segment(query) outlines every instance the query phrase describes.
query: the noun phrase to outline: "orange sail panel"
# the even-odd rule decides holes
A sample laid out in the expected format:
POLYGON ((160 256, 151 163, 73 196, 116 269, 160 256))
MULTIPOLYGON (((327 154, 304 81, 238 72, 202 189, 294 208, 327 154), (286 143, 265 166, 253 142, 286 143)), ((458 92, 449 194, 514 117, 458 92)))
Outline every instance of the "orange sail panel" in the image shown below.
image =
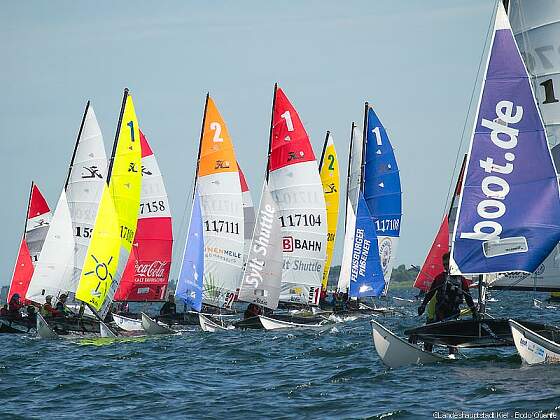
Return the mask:
POLYGON ((165 299, 169 277, 172 253, 173 238, 172 233, 172 221, 168 199, 161 173, 155 157, 144 135, 140 130, 140 136, 142 155, 142 184, 140 208, 137 229, 131 253, 114 299, 118 301, 156 301, 165 299))

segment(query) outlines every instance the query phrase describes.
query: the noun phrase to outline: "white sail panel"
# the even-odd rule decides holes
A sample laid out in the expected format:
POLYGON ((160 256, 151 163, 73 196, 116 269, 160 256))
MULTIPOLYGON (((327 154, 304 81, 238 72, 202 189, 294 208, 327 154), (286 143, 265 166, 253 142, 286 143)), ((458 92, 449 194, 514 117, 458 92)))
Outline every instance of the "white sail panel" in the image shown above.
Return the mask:
POLYGON ((101 131, 92 106, 88 103, 77 142, 74 156, 71 163, 66 192, 71 217, 76 248, 74 259, 74 266, 73 283, 70 291, 75 292, 80 278, 82 269, 90 241, 101 196, 106 181, 107 169, 107 159, 101 131))
POLYGON ((45 302, 45 296, 50 295, 57 296, 72 290, 74 265, 74 248, 75 246, 72 227, 72 222, 65 191, 62 192, 56 207, 37 265, 36 265, 34 272, 25 298, 41 304, 45 302))
POLYGON ((344 293, 348 291, 350 284, 350 274, 352 263, 352 258, 354 243, 356 220, 356 216, 351 204, 350 196, 347 200, 346 219, 345 231, 342 262, 337 287, 337 291, 344 293))
POLYGON ((350 200, 352 210, 355 214, 356 212, 362 176, 362 162, 363 140, 363 136, 361 130, 359 130, 357 126, 353 126, 352 131, 352 136, 349 162, 350 168, 349 167, 348 189, 347 196, 350 200))
POLYGON ((282 234, 279 216, 280 211, 270 192, 266 182, 263 187, 259 209, 249 252, 239 292, 238 300, 253 303, 273 309, 277 308, 279 299, 282 276, 283 259, 282 248, 282 234))

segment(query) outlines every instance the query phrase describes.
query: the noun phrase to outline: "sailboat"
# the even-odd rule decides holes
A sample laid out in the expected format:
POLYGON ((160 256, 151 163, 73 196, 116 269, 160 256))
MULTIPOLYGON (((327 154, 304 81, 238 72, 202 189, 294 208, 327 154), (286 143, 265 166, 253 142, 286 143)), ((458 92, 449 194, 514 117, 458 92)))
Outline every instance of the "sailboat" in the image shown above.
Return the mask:
POLYGON ((266 308, 264 312, 235 323, 236 328, 266 329, 270 330, 292 328, 319 328, 326 322, 324 318, 296 316, 292 314, 272 314, 281 300, 302 305, 318 305, 325 253, 326 231, 326 209, 317 165, 309 140, 297 113, 281 89, 275 84, 274 89, 267 168, 259 209, 240 289, 238 299, 261 308, 266 308), (317 239, 313 243, 308 237, 317 239), (291 281, 286 283, 286 277, 291 281))
MULTIPOLYGON (((14 294, 18 294, 23 300, 24 305, 30 303, 28 300, 24 299, 34 271, 34 266, 38 260, 49 226, 52 216, 48 205, 36 184, 32 181, 29 197, 24 228, 16 261, 13 272, 7 297, 8 304, 14 294)), ((12 320, 7 317, 0 318, 0 333, 12 333, 27 332, 30 328, 34 328, 34 320, 30 319, 18 320, 12 320)))
MULTIPOLYGON (((401 187, 399 171, 394 152, 385 129, 372 107, 366 101, 364 109, 364 125, 363 134, 360 134, 355 124, 352 124, 348 169, 346 223, 344 249, 340 275, 337 289, 339 293, 348 293, 350 307, 355 302, 350 298, 367 297, 375 297, 386 295, 396 255, 396 249, 400 232, 402 209, 401 187), (362 239, 355 237, 358 213, 362 197, 367 208, 367 213, 362 208, 362 229, 370 230, 366 219, 368 213, 375 230, 375 240, 372 245, 375 250, 371 255, 376 257, 381 265, 383 280, 381 290, 377 270, 374 263, 369 264, 372 270, 372 289, 365 293, 352 292, 352 281, 356 282, 355 267, 355 257, 356 243, 362 239)), ((386 310, 373 308, 361 303, 353 308, 366 312, 386 310)), ((334 308, 336 312, 347 312, 347 309, 334 308)))
POLYGON ((232 141, 225 123, 212 98, 207 94, 205 104, 199 147, 189 228, 175 296, 183 302, 187 310, 180 318, 169 322, 198 325, 200 321, 199 312, 220 314, 229 312, 236 299, 244 266, 245 230, 244 216, 247 206, 247 196, 243 196, 242 186, 244 179, 237 162, 232 141), (203 259, 199 259, 202 251, 203 259))
POLYGON ((333 138, 329 130, 327 131, 320 161, 319 168, 327 212, 327 257, 323 271, 321 296, 326 295, 328 279, 333 257, 337 230, 340 201, 340 181, 338 156, 335 147, 333 138))
MULTIPOLYGON (((130 252, 137 226, 141 186, 141 150, 138 123, 129 89, 125 89, 111 158, 106 177, 101 189, 101 195, 84 261, 75 293, 76 299, 84 303, 99 320, 97 329, 105 327, 102 321, 108 312, 130 252)), ((52 324, 38 315, 37 329, 40 335, 54 339, 52 324)), ((106 333, 111 332, 105 329, 106 333)))
MULTIPOLYGON (((545 131, 527 72, 516 44, 503 6, 499 4, 496 16, 494 30, 467 161, 452 242, 451 274, 480 275, 513 271, 534 272, 555 247, 560 236, 560 202, 556 173, 548 145, 545 131)), ((444 321, 405 331, 414 341, 418 339, 432 343, 464 347, 479 347, 513 345, 513 340, 507 319, 484 319, 444 321)), ((479 284, 481 312, 484 312, 484 281, 480 276, 479 284)), ((541 331, 545 326, 524 321, 516 321, 532 330, 541 331)))
MULTIPOLYGON (((558 72, 560 62, 553 48, 557 41, 560 24, 560 13, 557 3, 552 1, 545 1, 534 4, 517 0, 510 0, 508 13, 515 39, 529 73, 536 99, 546 130, 548 142, 557 172, 560 168, 560 102, 558 98, 558 72)), ((556 245, 554 249, 532 274, 516 272, 498 275, 487 279, 488 288, 521 290, 550 291, 552 296, 560 291, 560 245, 556 245)), ((551 327, 539 331, 533 330, 511 319, 510 325, 516 348, 522 359, 526 364, 555 363, 560 362, 560 332, 558 328, 551 327)))
MULTIPOLYGON (((142 155, 142 164, 141 168, 142 180, 141 198, 137 229, 131 253, 120 283, 114 298, 114 302, 159 302, 165 300, 170 271, 173 239, 171 214, 168 197, 161 172, 154 154, 143 132, 139 130, 142 155)), ((128 314, 124 315, 113 313, 113 319, 118 326, 125 330, 142 330, 141 320, 132 318, 128 314)))
POLYGON ((241 167, 238 162, 238 168, 241 188, 243 204, 244 232, 244 263, 247 260, 256 218, 255 211, 250 190, 247 182, 241 167))

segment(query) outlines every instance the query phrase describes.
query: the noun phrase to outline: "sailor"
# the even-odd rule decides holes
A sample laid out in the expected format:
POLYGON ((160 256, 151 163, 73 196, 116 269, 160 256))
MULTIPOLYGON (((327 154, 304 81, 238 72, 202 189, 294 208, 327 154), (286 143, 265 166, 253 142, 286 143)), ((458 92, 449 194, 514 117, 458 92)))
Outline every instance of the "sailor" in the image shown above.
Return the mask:
POLYGON ((261 315, 262 315, 262 310, 260 306, 253 303, 250 303, 244 313, 244 319, 247 319, 261 315))
POLYGON ((2 308, 0 310, 0 316, 4 317, 8 316, 8 304, 4 304, 2 308))
POLYGON ((168 316, 173 317, 176 313, 176 306, 174 296, 170 294, 168 297, 168 299, 161 308, 160 311, 160 315, 163 316, 168 316))
POLYGON ((41 315, 45 318, 55 317, 60 315, 56 309, 52 307, 52 296, 48 294, 45 298, 45 303, 41 306, 40 311, 41 315))
POLYGON ((20 310, 23 306, 23 305, 20 300, 20 296, 18 293, 14 293, 16 294, 13 294, 9 302, 8 307, 8 316, 12 319, 22 318, 21 317, 20 310))
POLYGON ((467 280, 463 277, 449 274, 449 267, 450 253, 443 254, 442 260, 444 267, 444 271, 436 276, 429 290, 418 309, 418 314, 421 315, 425 312, 426 306, 435 295, 435 312, 432 317, 428 316, 428 323, 441 321, 460 317, 460 306, 465 300, 471 311, 474 319, 479 317, 478 312, 473 300, 469 292, 467 280))
POLYGON ((72 313, 71 312, 66 306, 67 295, 65 294, 61 294, 58 299, 58 301, 55 308, 56 310, 60 315, 65 317, 70 315, 72 313))

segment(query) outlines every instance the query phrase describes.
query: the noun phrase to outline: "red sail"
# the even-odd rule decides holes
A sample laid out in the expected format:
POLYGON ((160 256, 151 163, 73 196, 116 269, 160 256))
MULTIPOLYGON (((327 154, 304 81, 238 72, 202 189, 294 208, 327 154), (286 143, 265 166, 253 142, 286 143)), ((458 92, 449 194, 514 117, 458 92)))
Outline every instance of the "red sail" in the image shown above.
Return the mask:
POLYGON ((140 131, 140 136, 142 151, 142 188, 140 210, 136 234, 130 256, 114 299, 116 301, 156 301, 165 299, 169 277, 172 253, 172 222, 168 199, 162 177, 155 157, 144 135, 140 131))
POLYGON ((435 277, 444 271, 442 260, 442 256, 449 251, 448 222, 448 218, 446 215, 442 222, 432 245, 424 263, 413 285, 413 287, 417 288, 423 291, 428 291, 435 277))
POLYGON ((282 90, 278 88, 275 96, 273 113, 271 151, 269 167, 269 171, 273 171, 280 168, 296 163, 310 161, 314 161, 315 157, 306 131, 295 109, 289 101, 282 90))
POLYGON ((29 206, 28 213, 28 219, 32 219, 36 217, 44 214, 50 212, 49 207, 45 199, 35 184, 33 184, 29 206))
MULTIPOLYGON (((22 301, 26 294, 34 269, 28 247, 25 238, 22 238, 17 259, 8 294, 7 301, 9 302, 13 294, 17 293, 21 297, 22 301)), ((31 302, 24 300, 25 305, 31 302)))

